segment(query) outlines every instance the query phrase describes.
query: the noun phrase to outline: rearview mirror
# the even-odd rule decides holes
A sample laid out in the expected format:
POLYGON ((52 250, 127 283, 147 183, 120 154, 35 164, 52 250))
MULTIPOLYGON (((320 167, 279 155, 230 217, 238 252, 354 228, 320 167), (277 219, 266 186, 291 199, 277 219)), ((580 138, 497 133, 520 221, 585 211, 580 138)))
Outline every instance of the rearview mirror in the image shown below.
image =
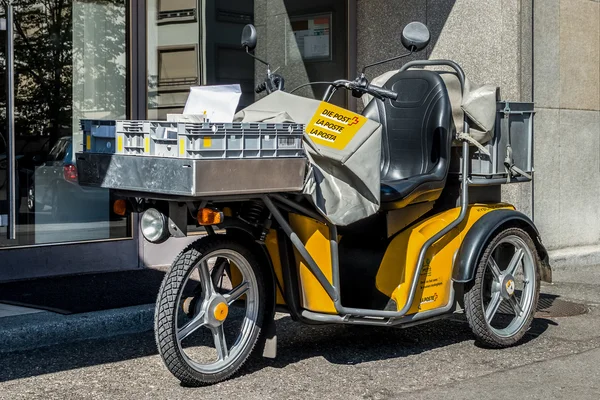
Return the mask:
POLYGON ((410 22, 404 29, 402 33, 402 43, 405 48, 412 52, 417 52, 422 50, 427 47, 430 41, 430 33, 426 25, 420 22, 410 22))
POLYGON ((251 51, 255 49, 257 45, 257 33, 256 28, 251 24, 247 24, 243 29, 241 40, 242 45, 247 51, 251 51))

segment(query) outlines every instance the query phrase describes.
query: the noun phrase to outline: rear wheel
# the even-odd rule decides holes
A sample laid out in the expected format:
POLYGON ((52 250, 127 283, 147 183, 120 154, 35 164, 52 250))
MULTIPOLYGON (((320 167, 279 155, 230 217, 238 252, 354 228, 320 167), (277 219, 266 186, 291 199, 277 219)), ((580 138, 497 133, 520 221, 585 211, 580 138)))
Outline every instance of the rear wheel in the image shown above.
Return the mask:
POLYGON ((486 247, 479 261, 474 281, 465 294, 465 312, 470 326, 478 341, 488 347, 501 348, 514 345, 521 339, 529 328, 536 310, 540 287, 540 276, 539 272, 540 262, 535 245, 527 232, 517 228, 508 228, 497 233, 486 247))
POLYGON ((159 292, 155 317, 155 336, 160 355, 170 372, 186 385, 202 385, 213 384, 229 378, 245 363, 258 342, 265 314, 266 296, 262 272, 254 255, 242 244, 225 236, 210 236, 194 243, 180 254, 165 277, 159 292))

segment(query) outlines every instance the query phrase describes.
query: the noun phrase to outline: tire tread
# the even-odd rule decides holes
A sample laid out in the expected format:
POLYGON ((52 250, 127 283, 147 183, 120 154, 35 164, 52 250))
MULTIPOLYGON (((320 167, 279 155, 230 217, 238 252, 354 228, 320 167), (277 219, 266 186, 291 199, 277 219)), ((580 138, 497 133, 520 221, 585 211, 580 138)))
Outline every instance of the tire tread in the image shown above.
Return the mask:
POLYGON ((264 318, 265 290, 262 278, 262 273, 255 256, 238 241, 230 238, 225 235, 217 235, 203 238, 191 244, 180 253, 165 276, 161 285, 156 305, 155 318, 155 340, 160 354, 167 369, 186 386, 203 386, 217 383, 227 379, 236 373, 245 363, 254 351, 262 332, 262 325, 264 318), (203 374, 191 368, 184 359, 176 342, 176 312, 178 293, 190 268, 204 255, 220 249, 233 249, 247 259, 256 276, 259 292, 259 309, 254 338, 235 363, 218 373, 212 374, 203 374))

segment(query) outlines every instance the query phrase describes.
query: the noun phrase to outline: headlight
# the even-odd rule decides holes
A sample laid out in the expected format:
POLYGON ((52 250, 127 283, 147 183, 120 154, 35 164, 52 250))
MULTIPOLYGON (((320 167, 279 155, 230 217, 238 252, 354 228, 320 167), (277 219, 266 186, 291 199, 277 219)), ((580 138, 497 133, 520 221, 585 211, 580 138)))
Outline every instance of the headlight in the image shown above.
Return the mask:
POLYGON ((169 235, 166 216, 159 211, 153 208, 151 208, 143 212, 140 223, 143 236, 150 242, 155 243, 159 243, 165 241, 169 235))

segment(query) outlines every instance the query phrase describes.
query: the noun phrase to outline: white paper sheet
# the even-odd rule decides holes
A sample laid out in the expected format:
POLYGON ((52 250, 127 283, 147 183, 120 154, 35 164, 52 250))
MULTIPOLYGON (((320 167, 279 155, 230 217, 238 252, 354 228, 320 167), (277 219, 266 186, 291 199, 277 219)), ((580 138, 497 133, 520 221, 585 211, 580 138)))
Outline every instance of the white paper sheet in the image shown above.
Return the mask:
POLYGON ((186 115, 206 115, 208 120, 212 122, 232 122, 241 96, 241 89, 239 84, 231 85, 199 86, 190 88, 190 92, 183 114, 186 115))
POLYGON ((188 114, 190 115, 176 114, 167 114, 167 122, 179 122, 200 123, 205 122, 205 116, 203 115, 196 115, 188 114))

